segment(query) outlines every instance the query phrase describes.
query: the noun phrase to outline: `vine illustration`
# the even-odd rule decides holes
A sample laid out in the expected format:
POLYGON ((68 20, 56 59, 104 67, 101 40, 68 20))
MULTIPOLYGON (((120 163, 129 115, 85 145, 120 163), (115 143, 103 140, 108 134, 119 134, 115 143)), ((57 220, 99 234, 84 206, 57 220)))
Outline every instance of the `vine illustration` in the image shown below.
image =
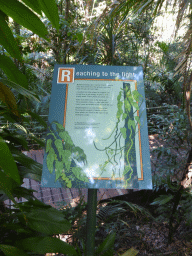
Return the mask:
POLYGON ((87 161, 84 151, 80 147, 76 147, 73 142, 69 134, 62 125, 57 122, 53 122, 56 126, 56 131, 52 129, 52 125, 49 125, 49 132, 47 135, 46 150, 47 156, 46 161, 49 172, 52 173, 55 168, 55 182, 59 179, 63 181, 66 187, 71 188, 72 186, 72 181, 76 181, 76 182, 80 181, 87 182, 89 181, 87 177, 84 173, 81 167, 75 166, 75 162, 83 162, 85 165, 87 161))
POLYGON ((121 169, 121 162, 117 163, 117 158, 122 159, 123 149, 126 159, 127 163, 124 168, 123 174, 123 178, 125 181, 125 185, 126 187, 132 176, 133 170, 130 161, 130 152, 133 146, 133 140, 135 135, 136 127, 139 122, 140 125, 140 120, 139 116, 134 116, 135 112, 140 109, 139 104, 138 106, 139 98, 143 96, 135 89, 131 94, 130 83, 125 84, 125 88, 121 89, 117 97, 117 111, 116 115, 117 121, 115 126, 109 137, 102 140, 109 140, 113 136, 113 140, 109 145, 102 149, 98 148, 95 142, 94 143, 95 148, 100 151, 104 151, 107 155, 107 159, 104 164, 100 164, 101 176, 106 170, 107 165, 112 164, 112 179, 114 178, 117 171, 119 171, 119 177, 121 177, 120 171, 121 169), (121 136, 125 140, 127 139, 127 135, 129 135, 127 143, 123 147, 121 144, 121 136), (124 127, 119 127, 121 119, 126 121, 124 127), (136 110, 133 113, 133 107, 136 110), (128 177, 125 179, 125 175, 128 177), (124 112, 123 109, 123 104, 124 106, 124 112))

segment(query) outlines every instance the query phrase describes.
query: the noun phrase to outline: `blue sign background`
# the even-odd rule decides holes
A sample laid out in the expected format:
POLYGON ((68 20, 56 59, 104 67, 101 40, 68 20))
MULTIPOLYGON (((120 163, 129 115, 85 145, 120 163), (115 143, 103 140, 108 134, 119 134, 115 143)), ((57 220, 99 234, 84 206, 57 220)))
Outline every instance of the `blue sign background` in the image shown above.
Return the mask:
MULTIPOLYGON (((81 181, 79 182, 72 181, 72 187, 93 188, 124 188, 131 189, 135 188, 142 189, 152 189, 152 182, 150 158, 148 135, 146 112, 145 98, 142 67, 113 66, 80 65, 55 65, 53 79, 50 105, 49 116, 48 121, 50 126, 53 122, 57 122, 63 126, 64 120, 64 112, 65 106, 66 92, 67 84, 57 83, 58 73, 58 69, 61 68, 68 67, 68 68, 72 67, 75 69, 74 76, 74 80, 79 79, 85 79, 105 81, 110 80, 125 81, 125 85, 127 82, 127 80, 137 80, 137 90, 142 96, 142 103, 139 110, 141 123, 140 130, 141 152, 142 157, 143 179, 138 179, 136 170, 136 166, 135 147, 133 147, 130 153, 132 157, 132 162, 133 174, 131 179, 125 186, 125 182, 121 179, 117 180, 107 179, 95 179, 94 182, 89 180, 88 182, 81 181)), ((47 164, 47 154, 45 151, 43 166, 43 170, 41 184, 42 187, 66 187, 66 182, 64 182, 60 179, 55 180, 56 173, 55 172, 55 164, 51 174, 48 169, 47 164)), ((51 127, 56 131, 56 126, 54 123, 51 127)), ((71 161, 71 166, 76 166, 75 162, 71 161)), ((129 134, 128 133, 125 142, 126 144, 128 140, 129 134)), ((47 138, 49 139, 49 135, 47 138)))

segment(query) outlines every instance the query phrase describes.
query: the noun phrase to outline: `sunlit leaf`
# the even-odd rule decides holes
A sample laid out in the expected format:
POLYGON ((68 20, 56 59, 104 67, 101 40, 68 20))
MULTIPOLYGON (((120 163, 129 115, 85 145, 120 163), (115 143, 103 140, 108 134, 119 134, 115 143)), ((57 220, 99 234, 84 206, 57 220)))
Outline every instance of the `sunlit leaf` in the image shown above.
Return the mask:
POLYGON ((121 255, 122 256, 136 256, 139 252, 139 251, 133 248, 130 248, 130 249, 121 255))
POLYGON ((0 1, 0 10, 1 10, 19 24, 30 30, 38 35, 43 38, 47 40, 46 35, 48 33, 45 26, 38 17, 37 15, 36 15, 28 8, 23 4, 21 2, 14 0, 7 0, 5 1, 0 1))
POLYGON ((49 20, 50 20, 53 25, 57 30, 58 32, 59 30, 59 17, 58 10, 55 0, 38 0, 39 4, 41 7, 41 9, 49 20))
POLYGON ((38 1, 36 0, 30 1, 32 0, 22 0, 22 2, 26 4, 28 6, 34 11, 40 15, 42 14, 41 11, 41 9, 38 1))
POLYGON ((21 56, 18 45, 17 44, 12 33, 10 28, 5 20, 5 15, 1 10, 0 13, 0 43, 5 49, 13 58, 17 58, 17 59, 21 60, 21 56))

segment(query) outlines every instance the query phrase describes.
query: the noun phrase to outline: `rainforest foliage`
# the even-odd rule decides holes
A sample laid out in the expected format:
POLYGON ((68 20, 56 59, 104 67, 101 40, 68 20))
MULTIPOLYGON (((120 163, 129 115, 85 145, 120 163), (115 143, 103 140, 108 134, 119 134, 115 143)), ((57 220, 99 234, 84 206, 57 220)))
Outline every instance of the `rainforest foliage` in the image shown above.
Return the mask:
MULTIPOLYGON (((192 43, 192 4, 190 0, 171 1, 165 0, 125 0, 114 2, 110 1, 38 0, 0 0, 0 159, 0 202, 2 206, 0 210, 0 255, 44 255, 48 253, 62 253, 66 255, 84 255, 83 227, 85 219, 81 214, 87 207, 81 203, 74 209, 68 208, 61 211, 39 201, 33 195, 33 190, 22 187, 24 177, 40 181, 42 172, 42 165, 25 156, 21 151, 36 148, 45 148, 45 133, 48 129, 47 120, 51 90, 51 86, 54 64, 85 64, 143 66, 149 131, 150 135, 158 134, 159 138, 167 142, 167 147, 156 148, 154 152, 156 161, 155 169, 152 169, 154 188, 151 201, 144 203, 144 196, 136 206, 131 200, 107 205, 98 209, 98 216, 97 229, 104 229, 103 240, 96 243, 95 255, 113 255, 118 248, 118 240, 122 235, 119 230, 123 230, 125 236, 134 237, 129 224, 119 219, 120 214, 131 212, 134 216, 138 213, 146 218, 153 219, 167 223, 169 232, 167 239, 169 245, 173 240, 174 234, 184 219, 190 228, 192 221, 192 201, 190 188, 190 167, 192 160, 192 126, 190 105, 191 101, 192 72, 191 65, 192 43), (69 232, 73 233, 73 243, 63 242, 55 235, 69 232), (174 30, 168 27, 161 26, 166 17, 171 17, 176 21, 174 30), (7 199, 11 199, 14 205, 15 210, 4 207, 3 202, 7 199), (182 159, 178 161, 178 155, 172 152, 179 152, 182 146, 185 150, 185 154, 182 159), (71 231, 77 219, 81 221, 75 233, 71 231), (28 199, 26 203, 18 203, 14 198, 22 198, 28 199), (113 220, 113 225, 107 220, 117 215, 113 220), (164 30, 170 36, 165 39, 164 30), (102 227, 101 219, 107 224, 102 227), (157 209, 154 213, 154 204, 157 209), (148 209, 142 208, 147 205, 148 209)), ((47 153, 52 152, 53 157, 48 164, 51 170, 54 160, 59 165, 62 158, 66 169, 70 166, 66 149, 62 148, 62 155, 58 156, 52 147, 53 143, 57 149, 61 147, 55 134, 50 129, 50 137, 47 143, 47 153)), ((67 139, 70 150, 82 156, 86 160, 81 149, 74 145, 69 135, 58 126, 58 137, 67 139)), ((68 187, 72 186, 70 180, 78 176, 78 170, 73 169, 71 177, 62 177, 68 187)), ((120 255, 135 255, 140 253, 132 248, 126 253, 120 255)), ((184 237, 191 241, 190 232, 185 231, 184 237)), ((121 115, 121 95, 119 95, 119 115, 121 115)), ((122 136, 126 136, 125 131, 121 130, 122 136)), ((87 177, 77 177, 82 181, 87 177)), ((57 180, 62 175, 58 174, 57 180)))

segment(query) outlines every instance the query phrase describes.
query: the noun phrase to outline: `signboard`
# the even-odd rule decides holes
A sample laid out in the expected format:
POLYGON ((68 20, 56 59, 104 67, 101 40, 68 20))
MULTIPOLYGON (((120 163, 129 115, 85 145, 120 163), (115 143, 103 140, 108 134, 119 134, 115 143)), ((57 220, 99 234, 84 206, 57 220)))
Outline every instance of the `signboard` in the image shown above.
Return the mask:
POLYGON ((49 114, 46 146, 44 158, 42 178, 41 183, 42 187, 87 188, 99 188, 152 189, 152 183, 150 159, 145 100, 143 80, 143 72, 141 67, 111 66, 81 65, 56 65, 54 69, 54 73, 49 114))

